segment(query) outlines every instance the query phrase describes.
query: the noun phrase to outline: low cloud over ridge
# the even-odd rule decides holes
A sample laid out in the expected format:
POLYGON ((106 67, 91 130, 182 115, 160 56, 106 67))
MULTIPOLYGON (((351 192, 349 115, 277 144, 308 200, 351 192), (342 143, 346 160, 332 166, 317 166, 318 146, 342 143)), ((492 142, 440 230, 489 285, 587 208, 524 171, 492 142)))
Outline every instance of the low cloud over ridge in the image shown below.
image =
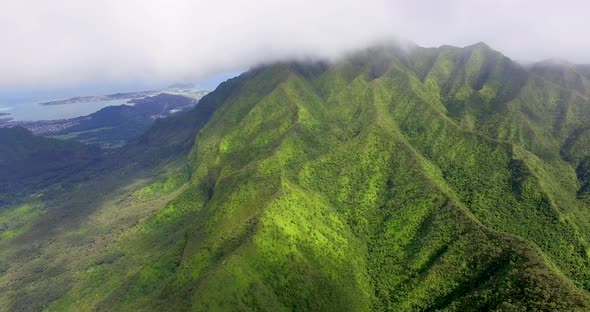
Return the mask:
POLYGON ((280 1, 262 0, 171 1, 157 0, 104 0, 88 1, 66 0, 4 0, 0 14, 0 37, 4 39, 0 59, 0 88, 73 84, 95 80, 122 81, 149 79, 175 80, 201 78, 214 73, 242 69, 261 62, 308 56, 334 58, 349 50, 362 47, 375 41, 393 38, 406 38, 424 46, 437 46, 443 44, 464 45, 484 41, 514 59, 526 61, 555 57, 581 63, 590 63, 590 43, 585 34, 589 25, 585 16, 590 9, 589 2, 574 0, 555 1, 541 0, 511 1, 507 0, 487 1, 453 0, 445 1, 329 0, 325 1, 295 0, 280 1))

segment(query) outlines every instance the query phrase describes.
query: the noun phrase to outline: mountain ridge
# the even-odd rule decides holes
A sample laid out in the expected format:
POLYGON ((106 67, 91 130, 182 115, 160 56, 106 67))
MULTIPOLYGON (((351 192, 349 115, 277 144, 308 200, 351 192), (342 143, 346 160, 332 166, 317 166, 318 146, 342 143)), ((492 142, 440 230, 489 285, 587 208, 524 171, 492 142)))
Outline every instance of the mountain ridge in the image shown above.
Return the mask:
MULTIPOLYGON (((51 278, 67 277, 73 283, 44 304, 50 310, 70 310, 82 307, 99 309, 242 310, 524 310, 586 310, 590 304, 588 282, 590 221, 584 196, 590 152, 586 143, 590 118, 585 77, 544 71, 533 73, 485 45, 478 44, 464 48, 415 48, 409 51, 379 47, 361 51, 337 63, 283 63, 255 68, 227 82, 202 99, 201 113, 193 111, 157 122, 151 130, 131 144, 126 153, 151 155, 147 162, 157 164, 162 157, 140 145, 149 144, 163 155, 189 156, 174 163, 172 171, 127 197, 126 207, 149 205, 160 198, 166 200, 113 242, 95 250, 87 259, 68 262, 79 272, 75 277, 66 271, 51 278), (168 149, 163 146, 181 128, 186 134, 168 149), (192 123, 198 117, 202 128, 192 123)), ((0 278, 0 285, 16 296, 20 291, 9 287, 6 280, 19 270, 10 266, 0 278)))

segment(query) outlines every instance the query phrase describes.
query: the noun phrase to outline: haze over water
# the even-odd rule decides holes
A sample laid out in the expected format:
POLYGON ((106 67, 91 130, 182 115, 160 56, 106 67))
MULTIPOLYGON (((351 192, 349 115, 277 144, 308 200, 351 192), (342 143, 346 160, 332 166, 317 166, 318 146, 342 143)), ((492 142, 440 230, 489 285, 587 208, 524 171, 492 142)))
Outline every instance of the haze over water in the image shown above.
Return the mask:
MULTIPOLYGON (((51 120, 71 118, 88 115, 108 106, 125 104, 129 99, 121 99, 105 101, 84 102, 58 105, 41 105, 37 103, 68 99, 74 97, 92 96, 152 90, 163 90, 175 82, 167 81, 156 81, 140 83, 104 83, 84 85, 73 87, 38 89, 0 89, 0 113, 10 113, 10 116, 0 116, 0 118, 10 117, 20 121, 51 120)), ((195 90, 214 90, 222 82, 228 79, 239 75, 241 71, 215 73, 202 79, 192 82, 195 86, 195 90)))
POLYGON ((72 118, 87 115, 97 111, 105 107, 115 105, 120 105, 126 103, 128 99, 121 99, 119 100, 100 101, 76 103, 57 105, 39 105, 37 100, 27 100, 18 102, 6 103, 0 103, 0 113, 9 113, 10 115, 0 117, 1 118, 10 117, 17 121, 32 120, 51 120, 72 118))

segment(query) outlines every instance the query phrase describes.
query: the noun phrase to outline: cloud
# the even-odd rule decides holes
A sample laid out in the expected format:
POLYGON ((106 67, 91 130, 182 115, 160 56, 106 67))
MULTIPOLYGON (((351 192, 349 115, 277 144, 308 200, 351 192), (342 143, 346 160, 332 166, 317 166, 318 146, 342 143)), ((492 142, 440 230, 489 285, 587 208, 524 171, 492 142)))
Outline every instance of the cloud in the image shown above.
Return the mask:
POLYGON ((535 0, 512 1, 506 0, 486 1, 468 0, 430 1, 364 0, 249 0, 212 0, 208 1, 170 0, 98 0, 90 1, 67 0, 4 0, 0 14, 0 37, 3 41, 0 56, 0 87, 63 85, 94 81, 174 80, 202 78, 215 73, 243 69, 261 62, 269 62, 287 58, 312 56, 333 58, 353 49, 360 48, 378 40, 393 38, 406 38, 426 47, 444 44, 463 45, 484 41, 514 59, 530 61, 553 57, 568 59, 575 62, 590 62, 590 42, 585 34, 589 26, 585 14, 590 10, 589 2, 572 0, 555 1, 535 0))

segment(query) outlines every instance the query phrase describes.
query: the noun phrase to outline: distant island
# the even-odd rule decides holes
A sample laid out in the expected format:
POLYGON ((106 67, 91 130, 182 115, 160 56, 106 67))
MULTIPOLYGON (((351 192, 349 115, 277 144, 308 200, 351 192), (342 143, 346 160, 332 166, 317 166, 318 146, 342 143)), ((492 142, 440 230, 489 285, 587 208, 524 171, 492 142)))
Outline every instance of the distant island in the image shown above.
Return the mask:
POLYGON ((195 84, 191 83, 176 83, 169 85, 168 88, 170 90, 176 89, 185 90, 193 90, 196 88, 195 84))
POLYGON ((39 103, 39 105, 60 105, 92 102, 105 101, 127 99, 144 98, 149 96, 153 96, 158 94, 162 91, 139 91, 141 92, 118 93, 107 95, 90 96, 78 97, 74 97, 67 99, 59 100, 44 102, 39 103))
MULTIPOLYGON (((48 106, 53 105, 61 105, 93 102, 132 99, 139 99, 157 95, 163 92, 170 94, 177 94, 195 98, 196 97, 201 97, 207 92, 200 90, 196 90, 194 84, 188 83, 175 83, 162 90, 155 90, 132 92, 110 94, 108 95, 83 96, 79 96, 66 99, 56 100, 37 103, 40 105, 48 106)), ((0 116, 2 116, 1 112, 0 116)))
POLYGON ((13 121, 13 119, 14 118, 10 117, 10 113, 0 112, 0 127, 2 127, 2 125, 7 124, 13 121))

